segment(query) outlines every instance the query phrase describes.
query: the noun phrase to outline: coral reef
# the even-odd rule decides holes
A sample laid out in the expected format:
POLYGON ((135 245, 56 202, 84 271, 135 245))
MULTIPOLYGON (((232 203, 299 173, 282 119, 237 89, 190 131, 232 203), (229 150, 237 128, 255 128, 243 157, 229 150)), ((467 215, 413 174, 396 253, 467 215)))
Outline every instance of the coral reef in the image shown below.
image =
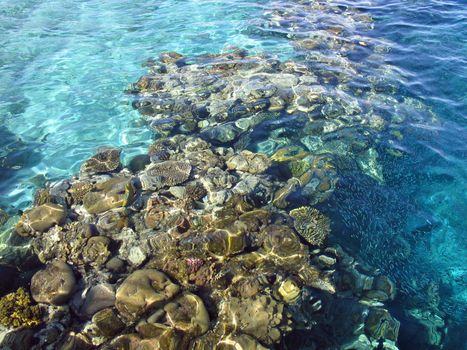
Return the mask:
POLYGON ((141 270, 137 270, 127 277, 118 289, 116 295, 116 300, 115 304, 118 311, 125 317, 131 319, 135 319, 151 308, 156 308, 162 305, 165 301, 169 300, 179 292, 180 287, 171 282, 169 278, 163 273, 156 270, 145 269, 141 270))
POLYGON ((9 217, 9 216, 1 207, 0 210, 0 226, 1 226, 8 221, 9 217))
POLYGON ((84 195, 82 200, 85 208, 91 214, 101 213, 111 209, 127 206, 132 201, 134 193, 134 185, 129 178, 123 176, 121 177, 115 177, 105 181, 96 183, 91 190, 84 195))
POLYGON ((88 174, 88 175, 100 173, 104 173, 111 172, 117 170, 121 166, 120 161, 120 156, 121 150, 117 148, 105 147, 101 147, 97 152, 97 153, 83 163, 80 170, 81 174, 88 174))
POLYGON ((143 190, 156 190, 166 186, 172 186, 180 184, 184 182, 189 178, 191 170, 191 165, 181 161, 164 161, 166 162, 157 163, 150 165, 145 172, 140 178, 141 183, 143 190))
POLYGON ((271 161, 265 155, 259 154, 255 154, 249 151, 245 150, 234 156, 227 161, 227 165, 228 169, 233 169, 237 171, 244 172, 248 172, 252 174, 258 174, 262 173, 268 169, 270 165, 271 161))
POLYGON ((309 207, 302 207, 291 210, 290 215, 294 220, 294 226, 298 233, 309 243, 313 245, 321 246, 330 232, 330 220, 324 215, 320 213, 317 209, 309 207))
MULTIPOLYGON (((69 180, 60 195, 70 203, 64 219, 42 232, 31 230, 33 249, 41 261, 48 265, 33 276, 31 286, 33 298, 42 305, 49 305, 48 318, 53 317, 50 307, 66 307, 79 317, 50 323, 65 329, 82 324, 82 319, 90 321, 81 333, 65 333, 56 343, 72 344, 76 342, 106 348, 132 343, 139 347, 165 346, 180 349, 195 346, 201 348, 225 347, 229 344, 256 348, 273 347, 298 326, 296 307, 309 308, 305 295, 311 290, 318 295, 344 295, 350 291, 354 297, 381 306, 381 301, 394 297, 394 286, 383 276, 370 277, 355 271, 338 248, 325 248, 325 238, 330 232, 328 219, 312 207, 295 208, 289 213, 278 206, 273 195, 288 185, 273 175, 281 170, 284 163, 253 152, 237 152, 231 149, 211 145, 194 136, 176 135, 155 143, 150 149, 165 153, 164 160, 155 159, 134 174, 124 168, 110 177, 95 174, 69 180), (84 183, 91 185, 80 201, 69 197, 70 192, 84 183), (145 186, 141 179, 149 175, 157 179, 158 186, 145 186), (321 247, 312 251, 299 239, 301 234, 311 246, 321 247), (206 161, 217 166, 213 168, 206 166, 206 161), (350 276, 357 279, 350 285, 350 276), (117 337, 124 328, 126 333, 117 337), (202 157, 208 153, 209 160, 202 157)), ((395 326, 383 331, 375 330, 376 316, 363 328, 367 337, 382 336, 394 341, 398 330, 395 326)), ((289 173, 295 184, 300 189, 299 180, 289 173)), ((317 299, 312 305, 322 303, 317 299)))
MULTIPOLYGON (((23 214, 15 230, 20 236, 31 237, 33 252, 45 266, 31 280, 31 296, 44 308, 46 324, 36 334, 36 348, 165 349, 263 349, 280 347, 286 336, 302 330, 310 331, 311 348, 334 349, 361 343, 361 349, 370 349, 381 337, 394 349, 400 325, 383 306, 395 297, 395 287, 388 278, 362 266, 337 245, 329 246, 326 238, 331 234, 330 220, 313 206, 326 201, 332 194, 338 181, 338 167, 342 165, 362 169, 375 179, 382 180, 382 172, 372 147, 371 135, 388 127, 383 118, 376 118, 372 109, 348 92, 357 73, 357 65, 343 57, 316 56, 316 47, 333 46, 343 52, 351 52, 358 44, 353 37, 338 38, 348 32, 336 24, 326 30, 312 31, 316 18, 300 15, 321 8, 317 2, 299 1, 282 10, 273 4, 259 20, 259 27, 282 27, 295 49, 317 65, 296 61, 280 61, 272 57, 235 49, 224 53, 187 57, 174 52, 161 53, 159 59, 146 62, 150 72, 142 77, 127 91, 134 96, 134 106, 157 136, 146 154, 136 156, 126 167, 120 162, 120 149, 104 147, 82 165, 77 178, 49 183, 38 195, 34 206, 23 214), (346 131, 350 128, 363 129, 364 141, 351 139, 346 131), (296 36, 295 28, 317 33, 306 37, 296 36), (351 148, 357 150, 361 161, 347 159, 351 148), (338 84, 345 87, 339 95, 331 89, 338 84), (335 69, 322 69, 331 64, 335 69)), ((362 13, 329 7, 328 11, 345 22, 362 13)))
POLYGON ((233 297, 221 304, 220 309, 220 321, 228 328, 232 328, 232 331, 238 331, 253 336, 265 344, 271 345, 279 341, 282 333, 290 329, 290 315, 287 315, 284 304, 276 301, 269 296, 263 295, 259 295, 253 298, 249 298, 241 299, 233 297))
POLYGON ((27 327, 35 327, 41 324, 41 314, 39 306, 33 304, 29 294, 24 288, 19 288, 17 291, 7 294, 0 299, 0 325, 10 328, 27 327))

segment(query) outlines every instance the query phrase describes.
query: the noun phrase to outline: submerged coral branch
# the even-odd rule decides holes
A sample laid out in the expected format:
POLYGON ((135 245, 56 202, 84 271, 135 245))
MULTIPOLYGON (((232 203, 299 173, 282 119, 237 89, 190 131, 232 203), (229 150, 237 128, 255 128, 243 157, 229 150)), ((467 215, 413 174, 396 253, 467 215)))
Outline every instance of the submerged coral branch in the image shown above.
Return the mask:
POLYGON ((0 324, 6 327, 11 328, 25 327, 28 328, 37 326, 41 324, 41 313, 38 305, 34 305, 28 292, 24 288, 20 288, 16 291, 6 295, 0 299, 0 324))

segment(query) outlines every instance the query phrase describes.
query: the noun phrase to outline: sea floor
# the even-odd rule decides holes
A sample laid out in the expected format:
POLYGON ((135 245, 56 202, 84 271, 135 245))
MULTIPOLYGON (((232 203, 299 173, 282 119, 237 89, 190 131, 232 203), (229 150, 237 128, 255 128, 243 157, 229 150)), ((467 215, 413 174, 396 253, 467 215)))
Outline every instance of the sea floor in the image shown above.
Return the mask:
POLYGON ((148 348, 334 349, 465 349, 467 240, 466 131, 465 9, 459 1, 437 2, 251 1, 178 1, 138 2, 116 1, 0 2, 0 136, 0 273, 15 282, 0 288, 0 325, 18 329, 4 338, 2 346, 37 348, 71 346, 140 349, 148 348), (51 342, 58 329, 63 336, 51 342), (4 319, 5 313, 20 315, 4 319))

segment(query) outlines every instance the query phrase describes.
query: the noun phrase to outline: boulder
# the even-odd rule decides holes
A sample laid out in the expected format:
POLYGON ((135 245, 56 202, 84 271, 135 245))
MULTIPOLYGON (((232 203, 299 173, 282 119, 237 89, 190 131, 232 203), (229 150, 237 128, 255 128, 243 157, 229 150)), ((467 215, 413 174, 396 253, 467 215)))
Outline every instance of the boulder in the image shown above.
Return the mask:
POLYGON ((28 210, 22 215, 16 227, 16 232, 21 236, 27 236, 34 232, 45 232, 55 225, 60 225, 64 224, 66 217, 66 211, 63 206, 52 203, 46 203, 28 210))
POLYGON ((180 287, 172 282, 165 274, 159 271, 151 269, 142 269, 134 272, 125 279, 118 289, 116 295, 116 307, 120 314, 129 319, 136 319, 149 310, 153 308, 161 307, 180 292, 180 287))
POLYGON ((55 305, 61 305, 66 303, 70 298, 75 288, 76 280, 73 272, 70 266, 61 261, 54 261, 46 266, 45 268, 35 273, 31 281, 31 293, 34 300, 39 303, 43 303, 55 305))

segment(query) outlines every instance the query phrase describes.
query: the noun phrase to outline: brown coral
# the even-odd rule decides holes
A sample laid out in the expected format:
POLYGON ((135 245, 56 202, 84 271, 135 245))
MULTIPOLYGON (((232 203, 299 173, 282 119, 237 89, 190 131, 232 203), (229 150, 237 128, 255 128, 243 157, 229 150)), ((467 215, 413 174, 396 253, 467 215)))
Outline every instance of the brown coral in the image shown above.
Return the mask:
POLYGON ((94 267, 98 267, 104 264, 108 259, 110 255, 109 247, 110 243, 110 239, 104 236, 95 236, 89 238, 84 246, 82 250, 82 256, 83 262, 90 265, 94 267))
POLYGON ((198 336, 206 332, 209 328, 210 319, 205 306, 201 298, 194 294, 190 293, 185 293, 174 301, 166 305, 164 308, 167 314, 167 318, 171 326, 175 328, 188 333, 192 336, 198 336))
POLYGON ((51 226, 64 224, 66 217, 66 210, 62 206, 51 203, 47 203, 27 210, 22 216, 16 226, 16 232, 22 236, 27 236, 35 232, 44 232, 53 227, 51 226))
POLYGON ((314 208, 308 207, 301 207, 291 210, 290 215, 294 220, 294 226, 298 233, 309 243, 313 245, 321 246, 330 232, 330 219, 314 208))
POLYGON ((189 226, 187 218, 187 212, 189 208, 189 202, 182 199, 172 199, 162 195, 154 195, 148 200, 144 219, 147 228, 163 229, 161 228, 170 229, 174 229, 178 232, 183 232, 187 230, 189 226))
POLYGON ((262 173, 268 169, 271 164, 271 160, 268 159, 265 155, 244 150, 230 158, 226 163, 228 168, 242 172, 247 172, 253 174, 258 174, 262 173))
POLYGON ((150 269, 142 269, 134 272, 125 279, 116 292, 116 307, 120 314, 129 319, 136 319, 144 313, 152 308, 160 307, 180 292, 180 287, 172 282, 165 274, 159 271, 150 269))
POLYGON ((191 165, 182 161, 165 161, 165 162, 153 164, 143 173, 140 178, 143 189, 148 190, 156 190, 168 186, 172 186, 180 184, 189 179, 192 168, 191 165))
POLYGON ((253 298, 248 298, 242 299, 233 297, 225 301, 221 304, 219 317, 222 323, 227 327, 227 331, 238 331, 255 337, 266 344, 271 345, 279 341, 283 333, 291 330, 289 316, 286 312, 284 304, 276 301, 269 296, 264 295, 260 295, 253 298))
POLYGON ((74 183, 68 191, 71 195, 74 204, 79 204, 83 202, 83 199, 86 194, 92 190, 93 186, 91 183, 81 182, 76 182, 78 183, 74 183))
POLYGON ((120 166, 120 156, 121 150, 117 148, 101 147, 96 154, 82 164, 80 171, 85 174, 92 174, 109 172, 117 170, 120 166))
POLYGON ((188 184, 185 189, 186 189, 186 194, 187 198, 197 201, 203 198, 207 193, 206 189, 204 187, 201 182, 196 181, 188 184))
POLYGON ((108 210, 125 206, 131 203, 134 198, 135 192, 134 186, 131 180, 126 177, 115 177, 95 185, 93 190, 85 194, 83 198, 83 205, 90 214, 96 214, 104 212, 108 210))
POLYGON ((55 305, 64 305, 71 297, 76 285, 76 279, 70 266, 63 262, 56 260, 47 265, 45 268, 35 273, 31 280, 31 293, 33 298, 37 302, 55 305))

